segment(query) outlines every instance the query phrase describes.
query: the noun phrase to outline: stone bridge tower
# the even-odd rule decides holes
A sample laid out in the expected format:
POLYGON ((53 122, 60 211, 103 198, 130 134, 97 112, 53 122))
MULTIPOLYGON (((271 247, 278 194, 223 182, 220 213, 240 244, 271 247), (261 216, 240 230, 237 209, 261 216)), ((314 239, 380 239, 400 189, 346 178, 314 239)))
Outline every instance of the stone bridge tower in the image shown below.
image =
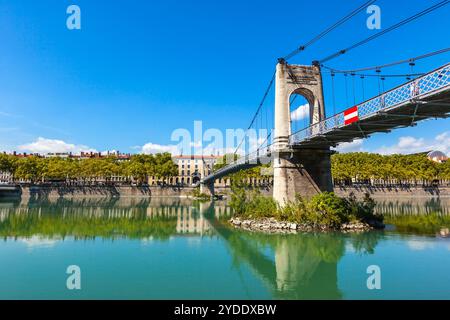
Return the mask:
POLYGON ((275 126, 273 150, 274 154, 273 160, 274 178, 273 197, 282 205, 295 199, 296 194, 306 197, 310 197, 321 192, 333 190, 331 174, 331 164, 330 160, 331 152, 329 146, 313 148, 293 148, 288 141, 292 133, 291 125, 290 98, 292 94, 300 94, 308 101, 310 108, 310 124, 314 124, 325 119, 325 111, 321 71, 318 63, 311 66, 289 65, 282 59, 277 64, 275 98, 275 126))

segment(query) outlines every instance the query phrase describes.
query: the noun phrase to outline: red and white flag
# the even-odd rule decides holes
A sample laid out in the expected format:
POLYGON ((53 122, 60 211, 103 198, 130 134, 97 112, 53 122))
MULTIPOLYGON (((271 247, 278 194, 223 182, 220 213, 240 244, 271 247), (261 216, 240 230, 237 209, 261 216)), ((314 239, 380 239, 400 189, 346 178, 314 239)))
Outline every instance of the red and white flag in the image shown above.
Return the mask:
POLYGON ((359 121, 358 110, 358 106, 354 106, 354 107, 347 109, 349 110, 344 111, 344 124, 346 125, 359 121))

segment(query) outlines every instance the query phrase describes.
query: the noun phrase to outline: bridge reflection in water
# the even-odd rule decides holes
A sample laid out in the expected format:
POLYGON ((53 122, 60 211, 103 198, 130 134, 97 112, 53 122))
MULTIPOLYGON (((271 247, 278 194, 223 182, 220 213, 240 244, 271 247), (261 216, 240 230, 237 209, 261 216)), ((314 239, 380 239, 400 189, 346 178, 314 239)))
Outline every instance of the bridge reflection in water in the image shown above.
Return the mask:
MULTIPOLYGON (((67 238, 80 239, 93 239, 97 237, 107 239, 134 239, 166 241, 170 238, 192 236, 213 238, 224 243, 230 256, 235 271, 248 270, 263 283, 272 297, 278 299, 338 299, 344 297, 339 288, 338 273, 338 264, 348 249, 363 254, 370 254, 375 252, 378 242, 386 236, 386 232, 374 232, 350 235, 336 234, 298 234, 270 235, 243 231, 230 228, 226 222, 232 211, 225 203, 199 203, 184 199, 153 198, 149 199, 122 198, 120 199, 79 199, 67 200, 63 199, 39 201, 25 199, 0 203, 0 236, 6 240, 25 239, 37 236, 63 241, 67 238)), ((396 199, 379 201, 378 209, 386 214, 432 212, 442 210, 442 214, 448 214, 448 203, 443 200, 430 200, 422 204, 415 198, 402 203, 396 199)))

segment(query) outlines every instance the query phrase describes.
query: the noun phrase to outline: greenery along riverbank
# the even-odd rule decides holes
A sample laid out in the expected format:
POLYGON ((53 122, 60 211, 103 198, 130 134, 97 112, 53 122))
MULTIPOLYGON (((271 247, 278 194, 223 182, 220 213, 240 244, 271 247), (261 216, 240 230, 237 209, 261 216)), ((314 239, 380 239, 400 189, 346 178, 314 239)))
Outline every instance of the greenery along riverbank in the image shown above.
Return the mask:
POLYGON ((335 182, 340 183, 349 184, 356 181, 365 182, 371 179, 379 180, 379 183, 393 181, 397 183, 422 183, 431 182, 434 180, 450 180, 450 160, 443 163, 437 163, 428 159, 426 154, 402 155, 397 154, 391 155, 384 155, 369 153, 348 153, 344 154, 336 154, 331 157, 332 173, 335 182))
POLYGON ((44 208, 29 209, 28 214, 24 215, 12 214, 5 216, 4 220, 0 222, 0 239, 24 237, 29 238, 35 236, 47 237, 51 239, 58 238, 73 237, 77 239, 92 239, 98 237, 109 239, 125 238, 136 239, 147 238, 151 237, 155 239, 165 240, 176 233, 177 217, 160 217, 149 219, 144 212, 130 216, 114 217, 109 217, 106 213, 105 215, 93 216, 74 214, 62 214, 46 212, 44 208))
POLYGON ((132 177, 138 181, 144 182, 148 176, 154 176, 158 178, 165 178, 178 175, 178 167, 172 160, 171 153, 162 153, 164 154, 146 155, 133 155, 129 161, 121 161, 117 156, 110 156, 102 158, 75 159, 67 158, 69 159, 55 157, 53 158, 44 158, 33 156, 23 158, 19 158, 12 155, 0 154, 0 172, 10 172, 15 179, 22 179, 36 182, 45 179, 49 180, 54 179, 93 179, 101 177, 109 177, 113 176, 132 177))
POLYGON ((346 199, 338 197, 333 193, 323 193, 315 196, 308 200, 298 196, 295 201, 287 203, 285 206, 281 206, 272 198, 261 195, 258 191, 249 191, 240 183, 234 182, 232 186, 232 191, 230 205, 233 209, 235 216, 250 219, 274 218, 278 221, 289 222, 305 226, 309 228, 322 230, 327 229, 338 230, 345 224, 361 222, 376 227, 382 227, 383 216, 374 213, 375 203, 367 194, 362 201, 358 201, 354 195, 346 199))
POLYGON ((447 237, 450 232, 450 216, 449 216, 435 212, 430 214, 404 215, 385 215, 385 223, 395 225, 397 231, 408 233, 423 234, 435 235, 433 234, 441 233, 447 237))
MULTIPOLYGON (((354 183, 374 183, 380 185, 404 184, 415 185, 431 185, 437 182, 446 183, 450 183, 450 161, 439 163, 430 160, 425 153, 421 154, 403 155, 398 154, 388 155, 360 152, 355 153, 335 154, 331 156, 331 166, 333 179, 335 184, 344 185, 351 185, 354 183)), ((246 170, 229 176, 233 180, 238 180, 244 178, 254 178, 261 179, 268 178, 266 174, 269 172, 270 164, 246 170)), ((233 160, 232 156, 224 156, 223 159, 216 164, 214 169, 218 170, 226 165, 226 160, 233 160)), ((238 159, 235 154, 234 159, 238 159)))
MULTIPOLYGON (((158 178, 166 178, 178 175, 178 167, 172 160, 172 155, 168 153, 149 155, 133 155, 129 161, 124 161, 113 155, 102 158, 74 159, 54 158, 45 158, 33 156, 22 158, 15 156, 0 153, 0 172, 10 172, 15 179, 29 180, 33 182, 56 179, 94 179, 114 176, 131 177, 138 181, 145 181, 147 176, 154 176, 158 178)), ((436 163, 428 159, 425 154, 407 155, 393 155, 385 156, 377 154, 363 153, 334 154, 331 159, 333 179, 336 183, 347 184, 354 182, 366 182, 372 179, 376 180, 380 183, 408 183, 429 184, 436 180, 450 180, 450 161, 442 163, 436 163)), ((249 169, 238 175, 230 175, 231 180, 238 179, 243 175, 247 178, 269 178, 266 174, 270 172, 270 164, 249 169)), ((227 161, 237 159, 237 155, 226 156, 214 166, 215 171, 226 165, 227 161)))

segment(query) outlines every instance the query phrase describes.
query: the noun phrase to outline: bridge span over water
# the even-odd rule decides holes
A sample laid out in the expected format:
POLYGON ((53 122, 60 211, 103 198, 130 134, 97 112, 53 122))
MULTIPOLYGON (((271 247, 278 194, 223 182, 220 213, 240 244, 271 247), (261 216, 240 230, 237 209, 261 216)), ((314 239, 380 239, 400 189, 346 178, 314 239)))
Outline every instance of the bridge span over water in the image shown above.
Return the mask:
POLYGON ((450 62, 419 77, 354 106, 347 110, 325 119, 325 115, 321 69, 318 65, 307 66, 289 65, 282 61, 277 66, 275 82, 275 125, 273 142, 270 146, 245 155, 202 179, 201 184, 211 191, 215 180, 241 170, 272 162, 274 169, 274 198, 281 202, 293 199, 296 193, 308 196, 318 192, 332 190, 330 164, 330 147, 335 147, 342 143, 365 138, 375 133, 382 132, 387 133, 394 129, 415 126, 417 122, 428 119, 447 118, 450 114, 450 62), (306 97, 310 105, 311 125, 297 132, 291 133, 289 97, 293 94, 300 94, 306 97))

